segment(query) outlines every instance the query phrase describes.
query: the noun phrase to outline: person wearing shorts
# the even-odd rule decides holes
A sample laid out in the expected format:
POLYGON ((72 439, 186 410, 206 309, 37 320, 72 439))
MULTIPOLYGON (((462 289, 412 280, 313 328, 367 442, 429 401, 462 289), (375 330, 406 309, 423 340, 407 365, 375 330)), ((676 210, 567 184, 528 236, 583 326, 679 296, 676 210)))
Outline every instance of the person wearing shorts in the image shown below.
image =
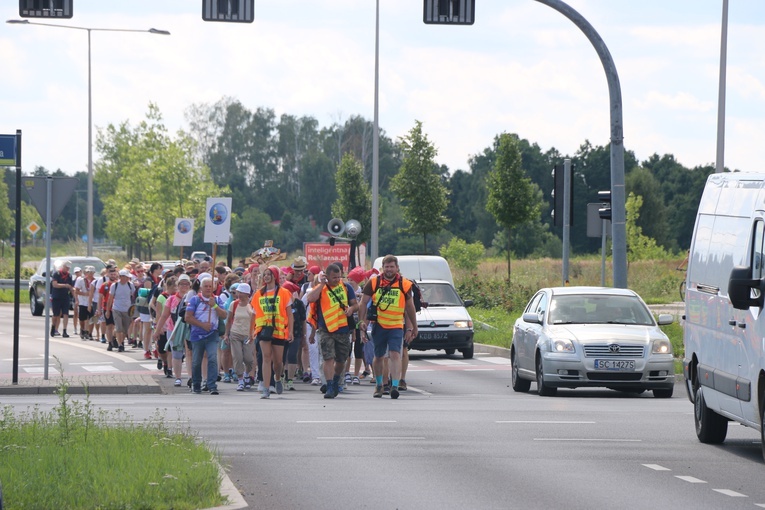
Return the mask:
POLYGON ((254 310, 251 329, 255 334, 262 353, 262 375, 263 387, 261 399, 270 399, 270 389, 269 382, 273 370, 276 394, 282 394, 284 385, 281 380, 283 373, 283 352, 286 345, 292 341, 293 331, 292 296, 288 290, 279 286, 279 268, 272 266, 265 269, 262 276, 263 286, 253 295, 250 305, 254 310), (270 330, 270 336, 266 335, 264 329, 270 330))
POLYGON ((390 395, 393 400, 399 397, 398 387, 401 367, 401 351, 404 341, 409 342, 418 334, 411 282, 400 275, 397 257, 387 254, 382 261, 383 274, 373 278, 365 285, 359 314, 362 331, 366 331, 368 322, 374 321, 372 328, 372 337, 375 348, 375 355, 373 365, 376 382, 374 397, 381 398, 383 394, 383 359, 389 350, 390 356, 389 364, 392 382, 390 395), (405 314, 410 326, 404 332, 405 314), (367 310, 367 305, 371 300, 371 308, 367 310))
POLYGON ((51 278, 51 303, 52 313, 51 336, 59 336, 58 329, 59 323, 63 318, 63 338, 69 337, 67 330, 70 302, 70 297, 73 290, 74 281, 70 272, 71 262, 65 261, 61 265, 59 270, 52 273, 51 278))
POLYGON ((116 332, 118 351, 124 353, 124 342, 132 321, 129 313, 129 309, 132 304, 133 294, 133 284, 129 281, 130 275, 129 271, 124 269, 119 271, 119 280, 115 282, 110 286, 109 293, 109 297, 106 309, 107 318, 112 317, 116 332))
POLYGON ((80 277, 75 283, 75 287, 74 291, 77 297, 78 305, 78 317, 80 321, 80 336, 82 340, 92 340, 91 331, 92 326, 89 321, 92 315, 91 292, 91 288, 94 284, 95 266, 86 266, 84 269, 84 276, 80 277))
POLYGON ((319 283, 306 296, 306 300, 312 307, 312 316, 316 318, 319 341, 322 357, 324 361, 323 368, 327 382, 327 386, 324 398, 332 399, 338 395, 342 377, 351 348, 349 318, 359 310, 354 291, 350 285, 342 281, 342 269, 338 265, 330 264, 326 270, 326 274, 320 274, 319 283))

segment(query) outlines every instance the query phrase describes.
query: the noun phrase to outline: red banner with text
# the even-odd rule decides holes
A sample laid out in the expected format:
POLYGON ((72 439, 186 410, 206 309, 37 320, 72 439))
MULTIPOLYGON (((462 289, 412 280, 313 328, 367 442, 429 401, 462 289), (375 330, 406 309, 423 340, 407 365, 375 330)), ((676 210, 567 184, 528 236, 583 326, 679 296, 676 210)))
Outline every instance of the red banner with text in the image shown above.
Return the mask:
MULTIPOLYGON (((348 271, 350 256, 350 243, 337 243, 332 247, 327 243, 304 243, 304 254, 307 260, 308 267, 315 266, 319 266, 322 270, 326 268, 328 264, 335 262, 339 262, 343 264, 344 271, 348 271)), ((363 244, 357 247, 357 253, 356 262, 358 266, 365 267, 366 249, 366 245, 363 244)))

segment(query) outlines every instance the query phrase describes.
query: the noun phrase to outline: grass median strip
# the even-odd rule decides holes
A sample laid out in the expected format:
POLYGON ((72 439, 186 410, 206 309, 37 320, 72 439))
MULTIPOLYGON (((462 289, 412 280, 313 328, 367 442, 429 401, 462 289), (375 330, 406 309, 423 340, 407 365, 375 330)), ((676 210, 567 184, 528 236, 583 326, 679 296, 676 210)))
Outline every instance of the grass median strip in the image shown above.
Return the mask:
POLYGON ((119 411, 108 413, 94 408, 87 397, 82 401, 71 400, 66 393, 68 385, 65 381, 58 389, 59 403, 51 412, 43 412, 37 406, 17 415, 10 406, 5 406, 0 414, 0 480, 2 484, 4 503, 7 508, 65 508, 69 509, 102 508, 192 509, 217 506, 225 502, 220 494, 220 477, 216 454, 189 432, 179 429, 177 421, 165 421, 160 412, 143 423, 134 423, 130 417, 119 411))

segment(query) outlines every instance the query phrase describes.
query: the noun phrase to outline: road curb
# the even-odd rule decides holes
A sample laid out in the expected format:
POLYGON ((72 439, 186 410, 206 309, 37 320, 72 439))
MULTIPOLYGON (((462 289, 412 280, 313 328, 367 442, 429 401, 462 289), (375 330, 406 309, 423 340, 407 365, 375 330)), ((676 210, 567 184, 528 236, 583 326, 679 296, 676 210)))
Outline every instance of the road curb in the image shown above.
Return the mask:
POLYGON ((510 358, 510 349, 496 346, 488 345, 484 344, 474 343, 474 352, 477 353, 489 354, 500 357, 510 358))

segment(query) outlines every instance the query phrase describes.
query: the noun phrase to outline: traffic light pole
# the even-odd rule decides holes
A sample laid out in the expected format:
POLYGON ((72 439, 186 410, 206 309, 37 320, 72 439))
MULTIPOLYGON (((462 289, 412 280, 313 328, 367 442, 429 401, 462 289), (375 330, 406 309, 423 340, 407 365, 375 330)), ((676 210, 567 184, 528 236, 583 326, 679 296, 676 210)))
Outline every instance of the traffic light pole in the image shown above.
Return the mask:
POLYGON ((589 22, 575 10, 560 0, 535 0, 556 10, 568 18, 584 33, 595 49, 605 70, 609 90, 611 134, 610 142, 612 207, 613 279, 613 286, 619 288, 627 288, 626 222, 624 172, 623 126, 622 103, 620 84, 615 64, 605 43, 589 22))
POLYGON ((563 172, 564 176, 563 181, 563 232, 562 243, 563 241, 562 254, 563 259, 562 262, 563 270, 562 279, 562 285, 566 286, 569 281, 570 231, 571 219, 571 202, 572 198, 571 193, 571 159, 565 159, 564 162, 563 172))

